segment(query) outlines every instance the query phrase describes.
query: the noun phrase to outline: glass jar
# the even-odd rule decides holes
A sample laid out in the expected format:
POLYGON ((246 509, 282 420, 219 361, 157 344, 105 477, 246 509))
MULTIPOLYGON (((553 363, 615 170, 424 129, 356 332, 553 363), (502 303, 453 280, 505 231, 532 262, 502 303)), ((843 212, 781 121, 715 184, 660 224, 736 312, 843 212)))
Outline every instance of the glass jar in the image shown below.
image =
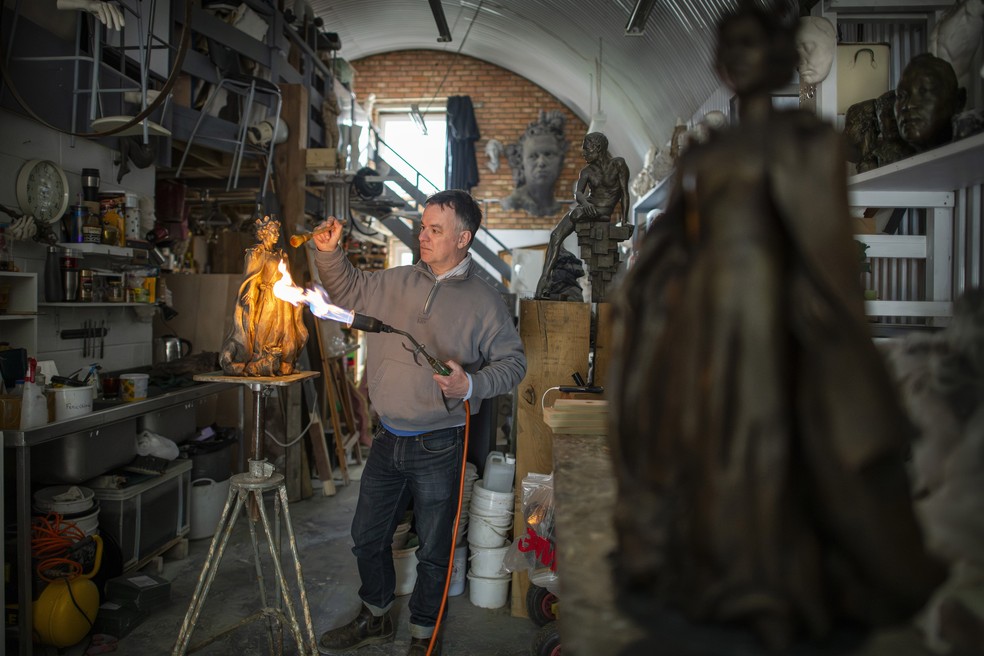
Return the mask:
POLYGON ((124 293, 122 281, 116 280, 108 282, 107 297, 107 302, 124 302, 124 293))

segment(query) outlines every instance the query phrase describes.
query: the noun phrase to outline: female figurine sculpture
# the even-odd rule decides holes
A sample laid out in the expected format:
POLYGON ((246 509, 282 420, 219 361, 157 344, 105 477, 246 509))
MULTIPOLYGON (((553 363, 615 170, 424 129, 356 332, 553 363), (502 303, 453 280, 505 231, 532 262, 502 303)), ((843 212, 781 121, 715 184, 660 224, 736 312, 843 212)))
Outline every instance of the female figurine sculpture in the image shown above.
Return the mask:
POLYGON ((280 223, 269 216, 257 219, 255 229, 258 243, 245 251, 244 278, 239 290, 233 326, 220 355, 220 365, 226 375, 249 376, 281 376, 293 373, 295 362, 307 340, 307 330, 303 322, 303 304, 297 307, 274 296, 273 285, 281 278, 280 263, 286 261, 286 253, 276 246, 280 232, 280 223))
POLYGON ((638 259, 619 288, 616 300, 615 353, 607 394, 613 407, 612 453, 618 485, 615 521, 619 544, 616 595, 628 613, 657 615, 653 602, 684 612, 691 620, 745 625, 773 649, 784 649, 803 635, 820 639, 840 621, 869 626, 903 621, 922 605, 943 574, 927 556, 912 507, 904 463, 911 433, 883 362, 872 341, 864 312, 859 263, 847 206, 843 143, 835 130, 808 112, 774 110, 769 93, 789 80, 797 60, 793 20, 745 2, 719 24, 716 63, 720 76, 739 98, 741 125, 714 132, 707 142, 689 147, 679 162, 667 211, 647 232, 638 259))

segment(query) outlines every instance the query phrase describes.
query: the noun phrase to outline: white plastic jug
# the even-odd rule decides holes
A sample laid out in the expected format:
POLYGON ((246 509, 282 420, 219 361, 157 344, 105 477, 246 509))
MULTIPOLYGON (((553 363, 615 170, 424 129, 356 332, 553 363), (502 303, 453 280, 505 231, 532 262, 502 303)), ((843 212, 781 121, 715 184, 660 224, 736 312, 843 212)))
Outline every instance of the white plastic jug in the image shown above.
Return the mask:
POLYGON ((515 472, 515 457, 511 455, 492 450, 487 457, 483 480, 485 489, 492 492, 509 493, 513 492, 513 484, 515 472))

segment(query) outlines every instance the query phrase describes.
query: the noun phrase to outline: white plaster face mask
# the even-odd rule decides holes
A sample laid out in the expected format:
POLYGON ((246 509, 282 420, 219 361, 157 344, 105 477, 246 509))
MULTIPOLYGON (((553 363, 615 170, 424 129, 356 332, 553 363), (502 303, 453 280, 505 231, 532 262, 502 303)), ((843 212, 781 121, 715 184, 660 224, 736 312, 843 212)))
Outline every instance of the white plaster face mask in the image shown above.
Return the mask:
POLYGON ((802 17, 796 40, 800 59, 798 67, 801 84, 816 85, 823 81, 828 75, 832 66, 836 47, 836 32, 830 21, 824 17, 802 17))

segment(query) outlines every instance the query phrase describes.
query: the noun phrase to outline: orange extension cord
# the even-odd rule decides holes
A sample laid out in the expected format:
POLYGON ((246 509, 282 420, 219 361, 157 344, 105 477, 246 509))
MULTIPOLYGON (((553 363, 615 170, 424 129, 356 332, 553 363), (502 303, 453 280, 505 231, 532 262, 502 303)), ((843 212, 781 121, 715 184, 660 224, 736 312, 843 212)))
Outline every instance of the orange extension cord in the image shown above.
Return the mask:
POLYGON ((461 473, 459 481, 459 492, 458 505, 454 523, 449 561, 441 604, 434 629, 428 645, 427 656, 431 656, 433 648, 439 632, 447 601, 449 588, 453 569, 457 535, 460 520, 469 441, 470 417, 470 405, 467 399, 464 403, 465 413, 465 427, 461 468, 461 473))
POLYGON ((32 556, 37 560, 36 573, 41 580, 49 583, 54 580, 45 573, 59 567, 67 570, 66 575, 57 577, 72 580, 78 577, 82 572, 81 564, 64 556, 73 544, 85 538, 85 533, 74 522, 64 521, 59 513, 50 513, 46 516, 36 516, 32 521, 32 556))

